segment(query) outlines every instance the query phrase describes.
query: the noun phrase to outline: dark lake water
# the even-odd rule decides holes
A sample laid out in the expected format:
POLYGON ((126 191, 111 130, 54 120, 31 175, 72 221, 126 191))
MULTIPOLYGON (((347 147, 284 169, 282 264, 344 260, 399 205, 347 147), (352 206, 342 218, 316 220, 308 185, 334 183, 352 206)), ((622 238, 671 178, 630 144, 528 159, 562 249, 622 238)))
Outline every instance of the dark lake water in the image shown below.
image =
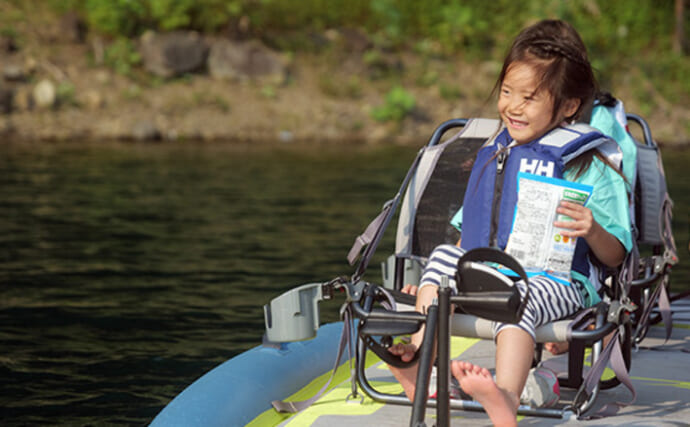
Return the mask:
MULTIPOLYGON (((256 148, 226 144, 69 144, 8 144, 0 149, 0 425, 97 425, 110 424, 145 425, 177 394, 202 374, 231 357, 258 344, 264 330, 261 306, 283 291, 300 284, 353 273, 345 258, 352 242, 385 201, 393 197, 417 149, 408 147, 310 147, 286 145, 256 148)), ((673 276, 673 290, 688 289, 690 280, 687 249, 690 212, 690 151, 665 151, 665 164, 675 206, 674 228, 682 260, 673 276)), ((322 321, 335 320, 337 308, 325 306, 322 321)), ((392 232, 379 253, 392 251, 392 232)), ((377 279, 379 270, 371 266, 367 277, 377 279)))

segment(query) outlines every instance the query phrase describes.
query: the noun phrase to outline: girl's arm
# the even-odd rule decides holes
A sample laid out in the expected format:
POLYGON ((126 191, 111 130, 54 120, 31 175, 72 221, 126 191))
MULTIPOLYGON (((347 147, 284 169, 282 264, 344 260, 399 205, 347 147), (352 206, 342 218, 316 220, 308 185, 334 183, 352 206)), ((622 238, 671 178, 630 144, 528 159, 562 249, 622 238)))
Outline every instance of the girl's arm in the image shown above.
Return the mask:
POLYGON ((621 242, 613 235, 608 232, 599 224, 594 219, 591 211, 589 208, 563 200, 557 210, 558 214, 568 215, 573 221, 558 221, 554 222, 554 226, 568 230, 561 233, 565 236, 585 238, 589 246, 599 261, 610 267, 617 267, 622 263, 625 257, 626 253, 625 249, 621 242))

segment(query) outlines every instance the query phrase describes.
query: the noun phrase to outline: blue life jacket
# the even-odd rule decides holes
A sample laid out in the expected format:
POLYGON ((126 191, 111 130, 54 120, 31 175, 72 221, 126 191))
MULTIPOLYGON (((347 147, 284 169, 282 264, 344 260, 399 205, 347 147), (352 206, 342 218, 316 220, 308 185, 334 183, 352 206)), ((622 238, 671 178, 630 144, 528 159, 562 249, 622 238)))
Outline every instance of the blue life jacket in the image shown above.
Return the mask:
MULTIPOLYGON (((549 177, 562 178, 567 163, 586 151, 597 148, 605 152, 617 148, 615 142, 590 126, 580 123, 555 129, 540 138, 529 143, 507 148, 512 140, 506 128, 500 131, 496 137, 490 140, 479 150, 466 188, 463 205, 461 247, 467 250, 478 247, 492 246, 505 249, 511 229, 517 201, 517 173, 521 171, 549 177)), ((589 263, 587 257, 589 247, 584 239, 578 239, 572 269, 588 277, 589 273, 589 263)))

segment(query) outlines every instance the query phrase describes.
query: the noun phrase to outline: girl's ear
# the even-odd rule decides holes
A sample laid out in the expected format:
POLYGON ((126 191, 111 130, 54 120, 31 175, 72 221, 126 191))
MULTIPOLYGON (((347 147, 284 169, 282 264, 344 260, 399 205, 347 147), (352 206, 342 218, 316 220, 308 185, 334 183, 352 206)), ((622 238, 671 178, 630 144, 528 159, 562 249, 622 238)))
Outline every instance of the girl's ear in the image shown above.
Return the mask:
POLYGON ((578 98, 570 98, 565 101, 562 107, 562 113, 563 117, 568 118, 573 116, 578 110, 582 101, 578 98))

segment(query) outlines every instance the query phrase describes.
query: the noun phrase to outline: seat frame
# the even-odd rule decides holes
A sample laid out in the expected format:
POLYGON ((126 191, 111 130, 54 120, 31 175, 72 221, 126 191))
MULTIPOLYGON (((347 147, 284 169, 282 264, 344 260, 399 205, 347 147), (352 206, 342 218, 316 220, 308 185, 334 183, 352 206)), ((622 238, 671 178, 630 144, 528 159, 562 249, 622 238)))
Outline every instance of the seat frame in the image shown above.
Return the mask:
MULTIPOLYGON (((450 291, 442 282, 437 305, 432 305, 426 315, 415 312, 396 312, 378 309, 373 310, 374 296, 363 296, 363 302, 355 312, 360 336, 358 343, 356 367, 356 379, 363 391, 377 402, 413 406, 411 425, 422 425, 426 407, 437 407, 439 426, 448 425, 449 408, 482 411, 481 405, 473 401, 450 399, 448 392, 449 353, 448 347, 451 334, 492 340, 491 321, 466 314, 450 314, 450 307, 456 297, 450 296, 450 291), (404 323, 394 328, 398 332, 414 333, 425 324, 424 343, 418 351, 419 365, 430 369, 419 369, 415 398, 412 402, 404 396, 381 393, 371 386, 365 374, 367 343, 378 342, 391 343, 393 337, 381 332, 382 321, 391 324, 404 323), (438 340, 438 399, 428 399, 429 376, 421 373, 431 371, 434 338, 438 340)), ((633 338, 632 327, 636 329, 635 340, 646 325, 633 324, 631 314, 633 306, 629 304, 628 291, 631 285, 643 290, 643 299, 635 303, 646 308, 655 302, 648 289, 667 280, 668 269, 665 264, 661 269, 656 268, 627 283, 614 283, 609 302, 602 302, 574 320, 561 320, 538 328, 536 332, 538 345, 535 354, 535 364, 541 360, 541 344, 550 341, 568 341, 570 345, 568 356, 568 377, 558 379, 561 386, 578 389, 572 404, 562 408, 533 408, 522 404, 518 409, 518 414, 563 418, 573 413, 580 417, 592 408, 601 390, 619 385, 618 378, 597 382, 593 387, 584 381, 584 356, 586 347, 592 347, 592 366, 602 357, 604 337, 617 330, 627 370, 630 368, 630 353, 633 338)), ((400 290, 404 283, 413 283, 410 278, 418 275, 420 268, 415 266, 418 257, 408 255, 394 255, 384 264, 383 271, 385 287, 400 290)), ((387 213, 387 217, 369 245, 353 278, 353 282, 359 281, 393 214, 401 194, 408 186, 420 161, 421 151, 404 181, 391 209, 387 213)), ((438 145, 447 131, 468 125, 467 119, 453 119, 438 125, 426 147, 438 145)), ((642 126, 645 144, 653 144, 648 126, 642 117, 628 114, 628 118, 642 126)), ((414 212, 400 222, 414 219, 414 212)))

